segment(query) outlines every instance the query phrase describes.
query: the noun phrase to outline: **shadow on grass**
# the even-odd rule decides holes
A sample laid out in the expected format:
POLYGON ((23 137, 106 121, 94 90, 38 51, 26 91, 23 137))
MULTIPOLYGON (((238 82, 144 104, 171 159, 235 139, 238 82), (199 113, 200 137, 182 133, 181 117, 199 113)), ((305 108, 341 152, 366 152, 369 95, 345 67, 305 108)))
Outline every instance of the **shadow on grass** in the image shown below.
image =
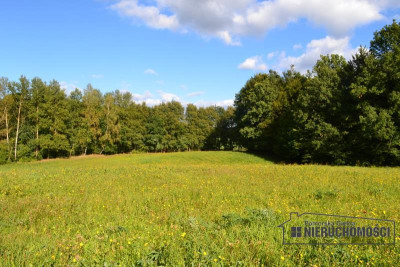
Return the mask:
POLYGON ((237 152, 243 153, 257 157, 270 162, 277 164, 288 164, 290 163, 286 162, 281 158, 275 155, 273 155, 265 153, 250 151, 239 151, 237 152))

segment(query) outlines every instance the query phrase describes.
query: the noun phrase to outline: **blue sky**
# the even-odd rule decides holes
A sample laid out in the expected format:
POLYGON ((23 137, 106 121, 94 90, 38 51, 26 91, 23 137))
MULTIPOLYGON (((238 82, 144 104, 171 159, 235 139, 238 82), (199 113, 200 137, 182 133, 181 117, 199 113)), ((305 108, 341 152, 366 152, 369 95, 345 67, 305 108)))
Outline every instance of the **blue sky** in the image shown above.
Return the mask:
POLYGON ((292 64, 302 73, 311 67, 320 54, 339 53, 349 59, 359 45, 368 46, 374 32, 395 18, 400 18, 400 0, 277 0, 267 1, 245 0, 114 0, 73 0, 65 1, 43 0, 4 0, 0 5, 0 75, 15 80, 22 74, 30 78, 37 76, 47 81, 55 78, 68 91, 75 87, 84 88, 89 82, 104 93, 118 89, 133 92, 136 101, 145 101, 150 105, 172 100, 201 105, 219 104, 225 106, 232 103, 234 96, 254 73, 265 72, 271 68, 282 72, 292 64))

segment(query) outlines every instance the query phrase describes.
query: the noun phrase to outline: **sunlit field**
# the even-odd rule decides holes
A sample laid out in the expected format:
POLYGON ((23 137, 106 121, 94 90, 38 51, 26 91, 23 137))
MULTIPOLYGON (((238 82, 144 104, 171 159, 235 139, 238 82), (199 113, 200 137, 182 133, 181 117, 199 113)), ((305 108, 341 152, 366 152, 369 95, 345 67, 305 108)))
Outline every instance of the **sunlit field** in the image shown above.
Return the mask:
MULTIPOLYGON (((290 212, 310 212, 400 220, 400 168, 374 168, 280 165, 250 154, 230 152, 188 152, 189 153, 119 155, 106 157, 94 156, 5 165, 0 167, 0 266, 63 266, 67 265, 130 266, 289 266, 309 265, 322 266, 353 266, 357 264, 368 266, 393 266, 400 264, 400 247, 394 246, 282 246, 282 230, 276 226, 288 219, 290 212)), ((396 241, 400 243, 400 238, 396 235, 396 241)))

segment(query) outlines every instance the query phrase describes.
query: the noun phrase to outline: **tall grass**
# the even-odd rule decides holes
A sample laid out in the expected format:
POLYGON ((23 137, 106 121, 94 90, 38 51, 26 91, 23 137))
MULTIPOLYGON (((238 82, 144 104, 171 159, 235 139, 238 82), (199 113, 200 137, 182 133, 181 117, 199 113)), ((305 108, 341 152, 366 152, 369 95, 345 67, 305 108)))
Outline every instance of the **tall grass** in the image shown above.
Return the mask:
POLYGON ((48 265, 157 266, 161 265, 176 266, 190 265, 197 266, 247 266, 252 265, 297 266, 301 265, 332 266, 377 265, 393 266, 400 264, 400 250, 398 246, 282 246, 282 231, 277 226, 288 218, 291 211, 322 213, 400 220, 400 168, 372 168, 286 165, 274 164, 258 157, 242 153, 226 152, 192 152, 187 153, 121 155, 106 157, 88 157, 65 160, 56 160, 0 166, 0 266, 37 266, 48 265))

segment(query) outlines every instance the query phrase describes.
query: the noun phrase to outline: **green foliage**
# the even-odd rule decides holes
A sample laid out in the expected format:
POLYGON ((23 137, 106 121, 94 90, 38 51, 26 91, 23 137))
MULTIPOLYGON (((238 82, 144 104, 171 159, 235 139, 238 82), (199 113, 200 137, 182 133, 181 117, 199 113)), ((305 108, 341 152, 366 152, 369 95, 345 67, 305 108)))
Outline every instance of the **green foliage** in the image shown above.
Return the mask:
POLYGON ((189 104, 186 110, 180 103, 175 101, 150 107, 144 104, 136 104, 130 93, 122 93, 118 90, 104 95, 100 91, 89 84, 83 92, 76 89, 67 96, 57 81, 52 81, 48 84, 39 78, 35 78, 30 81, 22 76, 19 82, 10 82, 5 78, 0 78, 0 140, 2 144, 1 153, 2 157, 1 162, 10 161, 63 157, 86 154, 105 154, 128 153, 134 151, 164 152, 206 149, 220 149, 233 148, 234 144, 230 136, 231 132, 233 108, 226 113, 225 109, 216 107, 198 108, 189 104))
POLYGON ((300 151, 301 157, 301 161, 307 163, 311 162, 328 163, 344 163, 342 144, 342 135, 340 127, 343 115, 342 111, 343 87, 341 83, 341 76, 346 66, 346 62, 344 58, 336 55, 330 56, 322 56, 315 66, 303 89, 299 91, 299 95, 294 105, 293 114, 295 123, 293 131, 295 131, 294 138, 294 146, 300 151))
POLYGON ((67 96, 57 81, 51 81, 48 85, 39 78, 35 78, 30 81, 22 76, 19 82, 10 82, 5 78, 0 78, 0 102, 1 118, 0 122, 1 162, 24 160, 74 156, 75 155, 128 153, 134 151, 164 152, 206 149, 231 149, 235 146, 231 137, 233 108, 226 113, 225 109, 216 107, 200 108, 190 105, 186 109, 178 102, 171 102, 149 107, 144 104, 136 104, 133 100, 131 94, 117 91, 103 95, 100 91, 89 84, 83 92, 76 89, 67 96), (11 157, 14 151, 15 157, 11 157))
POLYGON ((185 116, 187 126, 186 131, 185 138, 187 145, 188 150, 198 150, 204 148, 205 146, 209 148, 211 147, 215 148, 210 144, 211 140, 216 138, 208 138, 212 133, 215 127, 215 117, 217 116, 216 109, 212 107, 204 108, 203 107, 197 108, 194 104, 190 104, 186 107, 185 116))
POLYGON ((374 33, 374 37, 370 44, 371 48, 371 52, 376 56, 381 58, 386 56, 394 52, 396 48, 400 46, 400 23, 398 23, 394 19, 392 24, 384 26, 381 30, 374 33))
POLYGON ((348 72, 349 77, 349 98, 352 104, 352 109, 348 116, 350 121, 347 131, 350 133, 348 139, 351 146, 352 162, 368 165, 396 165, 400 164, 400 118, 399 114, 400 79, 400 48, 398 40, 400 40, 400 25, 394 21, 393 24, 385 26, 382 30, 375 33, 374 38, 371 42, 371 47, 370 52, 362 48, 350 63, 351 67, 348 72), (351 140, 357 140, 357 142, 351 142, 351 140))
POLYGON ((268 74, 259 74, 249 80, 237 96, 235 103, 236 111, 235 115, 240 135, 240 143, 249 149, 271 154, 272 153, 289 162, 334 164, 387 165, 400 165, 400 24, 395 21, 390 25, 385 26, 382 30, 375 33, 369 50, 363 48, 347 63, 343 57, 336 55, 321 56, 311 72, 303 76, 292 69, 281 76, 272 71, 268 74))
POLYGON ((8 146, 6 142, 5 141, 1 141, 0 144, 0 165, 3 164, 7 163, 8 157, 8 146))
POLYGON ((269 131, 279 113, 283 99, 279 97, 284 89, 283 84, 283 78, 271 70, 269 74, 258 74, 251 78, 237 95, 235 100, 236 112, 236 119, 239 131, 247 147, 253 150, 266 150, 270 145, 270 131, 269 131))

